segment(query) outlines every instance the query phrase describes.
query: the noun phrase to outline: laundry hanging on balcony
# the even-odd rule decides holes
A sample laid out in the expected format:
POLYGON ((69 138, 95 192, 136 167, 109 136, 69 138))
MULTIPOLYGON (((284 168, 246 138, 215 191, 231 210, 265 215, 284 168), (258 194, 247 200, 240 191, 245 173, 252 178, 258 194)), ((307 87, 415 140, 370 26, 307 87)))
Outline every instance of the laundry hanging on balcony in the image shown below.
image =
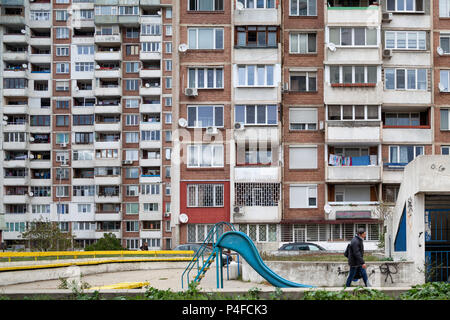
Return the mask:
POLYGON ((330 154, 329 159, 329 165, 332 166, 368 166, 371 164, 370 160, 370 156, 347 157, 346 157, 338 155, 330 154))

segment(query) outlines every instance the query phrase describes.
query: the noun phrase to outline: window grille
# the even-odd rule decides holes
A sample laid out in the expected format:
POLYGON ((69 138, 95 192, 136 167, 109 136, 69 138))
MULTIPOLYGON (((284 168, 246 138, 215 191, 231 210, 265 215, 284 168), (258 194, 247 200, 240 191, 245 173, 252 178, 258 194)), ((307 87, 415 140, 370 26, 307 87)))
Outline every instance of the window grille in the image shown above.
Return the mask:
POLYGON ((235 206, 278 206, 280 199, 280 184, 276 183, 235 183, 235 206))

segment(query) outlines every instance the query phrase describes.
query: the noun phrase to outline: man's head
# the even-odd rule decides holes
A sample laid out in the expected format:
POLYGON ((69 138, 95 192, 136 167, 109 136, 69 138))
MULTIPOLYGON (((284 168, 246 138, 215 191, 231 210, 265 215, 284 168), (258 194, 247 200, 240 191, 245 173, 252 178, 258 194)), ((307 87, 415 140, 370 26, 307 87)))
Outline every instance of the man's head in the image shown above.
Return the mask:
POLYGON ((363 239, 365 239, 366 235, 366 232, 364 228, 358 228, 357 234, 363 239))

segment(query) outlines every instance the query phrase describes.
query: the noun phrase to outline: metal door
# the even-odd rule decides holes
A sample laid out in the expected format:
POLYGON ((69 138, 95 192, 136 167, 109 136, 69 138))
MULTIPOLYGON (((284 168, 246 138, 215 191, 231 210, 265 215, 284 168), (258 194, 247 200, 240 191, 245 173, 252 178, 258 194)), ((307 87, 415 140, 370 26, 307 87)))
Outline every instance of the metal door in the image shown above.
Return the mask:
POLYGON ((449 281, 450 279, 450 267, 449 263, 450 253, 450 209, 427 209, 425 212, 425 228, 424 232, 425 238, 426 273, 426 282, 449 281))

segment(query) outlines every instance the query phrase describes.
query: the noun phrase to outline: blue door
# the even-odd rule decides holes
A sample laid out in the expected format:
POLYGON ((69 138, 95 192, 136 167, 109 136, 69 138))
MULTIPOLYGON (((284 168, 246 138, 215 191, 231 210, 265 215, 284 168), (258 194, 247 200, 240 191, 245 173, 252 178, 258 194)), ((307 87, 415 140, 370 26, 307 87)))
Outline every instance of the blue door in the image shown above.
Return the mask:
POLYGON ((426 282, 439 282, 444 281, 448 282, 450 277, 450 267, 449 263, 450 253, 450 209, 429 209, 425 211, 425 245, 426 267, 426 282))

